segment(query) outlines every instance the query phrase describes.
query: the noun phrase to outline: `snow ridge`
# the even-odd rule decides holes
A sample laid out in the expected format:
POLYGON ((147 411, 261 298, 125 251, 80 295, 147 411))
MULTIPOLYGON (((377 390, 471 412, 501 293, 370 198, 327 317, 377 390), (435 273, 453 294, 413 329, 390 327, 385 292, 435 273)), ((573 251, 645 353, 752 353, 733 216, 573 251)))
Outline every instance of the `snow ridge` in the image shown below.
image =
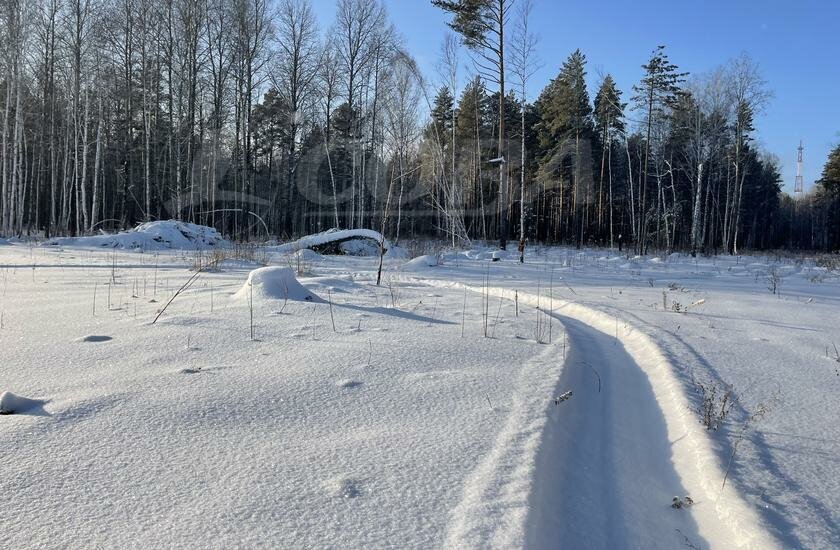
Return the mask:
POLYGON ((549 410, 546 405, 563 367, 562 358, 558 359, 556 346, 547 346, 542 353, 523 366, 514 400, 510 405, 506 423, 498 435, 491 449, 469 476, 464 486, 462 500, 450 513, 450 521, 445 544, 445 548, 523 547, 525 540, 525 525, 536 458, 549 410), (545 372, 544 376, 534 376, 534 372, 545 372))

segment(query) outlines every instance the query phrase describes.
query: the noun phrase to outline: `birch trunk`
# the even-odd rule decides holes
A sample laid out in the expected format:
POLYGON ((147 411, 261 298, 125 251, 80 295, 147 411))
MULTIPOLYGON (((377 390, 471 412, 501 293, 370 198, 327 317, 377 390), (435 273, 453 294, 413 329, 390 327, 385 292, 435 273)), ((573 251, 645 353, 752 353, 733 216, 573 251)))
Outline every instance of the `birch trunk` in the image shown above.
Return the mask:
POLYGON ((99 100, 98 121, 97 125, 96 146, 93 171, 92 192, 91 218, 89 231, 92 231, 98 222, 99 186, 98 180, 100 163, 101 163, 102 141, 103 119, 102 104, 102 100, 100 95, 99 100))
POLYGON ((83 124, 82 168, 80 184, 81 198, 81 207, 83 223, 81 227, 80 232, 89 226, 89 220, 87 204, 87 194, 86 190, 87 182, 88 155, 89 145, 88 133, 89 107, 89 97, 87 89, 85 92, 85 104, 83 124))

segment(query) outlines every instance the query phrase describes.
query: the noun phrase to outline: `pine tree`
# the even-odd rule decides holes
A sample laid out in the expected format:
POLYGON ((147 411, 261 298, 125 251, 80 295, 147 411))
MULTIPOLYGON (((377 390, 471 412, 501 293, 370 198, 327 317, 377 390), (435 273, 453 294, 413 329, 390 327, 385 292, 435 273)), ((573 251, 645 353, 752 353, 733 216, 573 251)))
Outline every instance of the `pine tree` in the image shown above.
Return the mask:
POLYGON ((445 187, 450 186, 454 180, 454 175, 446 176, 446 168, 447 162, 441 159, 449 158, 452 153, 454 114, 454 99, 448 87, 444 86, 439 89, 434 100, 430 114, 432 123, 427 129, 426 136, 436 152, 433 154, 435 171, 431 192, 432 196, 432 203, 435 207, 438 218, 436 224, 440 232, 441 224, 440 216, 442 211, 446 214, 451 206, 446 197, 447 193, 445 187))
POLYGON ((467 141, 474 142, 480 137, 486 137, 488 110, 488 96, 483 82, 478 77, 466 85, 459 99, 457 107, 456 136, 459 143, 467 141))
POLYGON ((835 196, 835 198, 840 198, 840 144, 830 152, 820 178, 817 183, 829 193, 835 196))
MULTIPOLYGON (((540 116, 538 131, 539 141, 543 149, 539 168, 542 178, 553 178, 568 156, 572 152, 573 175, 569 211, 574 227, 579 228, 574 232, 578 246, 582 245, 586 210, 585 206, 589 193, 583 186, 588 182, 591 169, 591 158, 588 154, 590 148, 593 128, 592 111, 585 80, 585 55, 579 50, 575 50, 564 63, 557 77, 550 82, 537 101, 537 106, 540 116), (584 204, 583 208, 578 208, 578 204, 584 204)), ((563 217, 564 194, 561 181, 560 196, 560 216, 563 217)), ((566 224, 571 220, 567 216, 566 224)))
POLYGON ((828 247, 833 250, 840 250, 840 144, 830 152, 822 173, 821 177, 817 182, 818 186, 818 190, 827 206, 827 221, 830 226, 830 230, 833 237, 829 237, 828 247))
POLYGON ((735 180, 731 195, 731 200, 727 199, 727 223, 724 240, 724 245, 729 249, 731 240, 731 253, 737 253, 738 237, 740 227, 744 185, 748 172, 748 166, 744 159, 746 153, 750 152, 748 148, 751 140, 751 134, 754 130, 753 123, 753 110, 750 104, 744 100, 736 104, 733 132, 734 138, 734 148, 733 152, 735 172, 735 180))
POLYGON ((782 178, 779 169, 779 161, 775 156, 767 154, 761 155, 751 147, 745 154, 745 171, 748 175, 745 179, 741 218, 743 226, 746 246, 753 248, 768 248, 773 245, 771 232, 766 229, 774 225, 774 218, 779 207, 779 198, 782 178))
MULTIPOLYGON (((448 25, 461 36, 464 44, 477 55, 476 65, 483 78, 498 85, 499 112, 504 112, 505 90, 505 33, 509 12, 515 0, 432 0, 433 5, 451 14, 453 18, 448 25)), ((497 157, 499 162, 500 196, 499 247, 506 250, 509 231, 508 222, 508 197, 506 171, 504 156, 505 117, 500 117, 498 128, 497 157)))
POLYGON ((585 67, 586 59, 584 54, 576 49, 563 64, 557 77, 553 79, 542 93, 538 101, 541 113, 541 141, 546 145, 592 129, 592 113, 585 81, 586 72, 585 67))
POLYGON ((637 246, 640 253, 645 252, 647 241, 647 232, 648 218, 646 209, 648 172, 651 149, 651 138, 653 127, 667 117, 669 108, 673 107, 681 91, 681 85, 688 73, 680 73, 677 66, 670 62, 665 51, 665 46, 660 45, 654 50, 648 63, 642 66, 645 74, 640 83, 632 88, 635 94, 632 98, 635 108, 644 112, 646 133, 642 178, 640 182, 639 197, 639 226, 637 234, 639 238, 637 246))
POLYGON ((612 76, 607 74, 596 95, 594 103, 594 117, 596 130, 601 139, 602 151, 601 160, 598 207, 599 229, 602 229, 604 221, 603 210, 603 193, 605 165, 608 178, 608 197, 607 204, 608 210, 610 247, 614 247, 613 192, 612 163, 612 141, 613 135, 624 131, 623 110, 626 105, 621 102, 621 92, 617 88, 612 76))
POLYGON ((473 81, 467 84, 458 101, 456 127, 456 140, 460 147, 459 157, 463 163, 467 162, 460 180, 464 182, 472 182, 472 203, 468 204, 474 212, 478 210, 478 215, 473 217, 470 233, 479 233, 484 240, 488 239, 485 203, 486 198, 482 173, 482 157, 493 153, 486 151, 485 142, 490 136, 488 98, 486 89, 480 78, 476 77, 473 81))
POLYGON ((436 126, 436 137, 444 144, 448 143, 452 129, 453 119, 453 109, 454 99, 448 87, 443 85, 439 90, 434 100, 431 113, 431 117, 436 126))
POLYGON ((627 104, 621 102, 621 92, 617 87, 615 82, 611 75, 607 74, 596 95, 594 103, 594 114, 595 126, 598 131, 599 135, 604 136, 611 132, 623 132, 625 127, 623 119, 623 111, 627 104))

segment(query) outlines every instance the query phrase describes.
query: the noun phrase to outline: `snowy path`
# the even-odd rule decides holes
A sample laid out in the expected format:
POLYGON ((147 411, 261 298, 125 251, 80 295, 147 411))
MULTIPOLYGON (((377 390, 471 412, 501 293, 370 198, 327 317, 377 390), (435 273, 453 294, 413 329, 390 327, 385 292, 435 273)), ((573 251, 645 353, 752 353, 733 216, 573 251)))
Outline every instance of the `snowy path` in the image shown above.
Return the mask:
POLYGON ((572 389, 574 396, 556 408, 549 420, 542 449, 537 459, 537 483, 531 498, 532 512, 527 525, 528 547, 547 548, 561 540, 565 547, 613 548, 622 547, 652 548, 676 546, 681 541, 700 542, 697 526, 689 510, 671 510, 669 503, 674 495, 684 496, 686 492, 674 467, 665 421, 647 377, 616 339, 570 317, 557 315, 568 333, 569 351, 556 394, 572 389))
MULTIPOLYGON (((565 326, 569 340, 569 354, 556 392, 571 390, 576 394, 550 417, 537 463, 526 536, 529 547, 542 548, 562 540, 572 540, 571 548, 584 544, 589 548, 622 546, 652 548, 671 548, 681 545, 718 548, 768 548, 777 546, 751 508, 737 492, 720 490, 723 475, 706 431, 696 422, 673 366, 652 339, 640 331, 601 311, 562 299, 550 300, 519 292, 519 303, 539 305, 565 326), (675 510, 669 507, 673 496, 690 496, 697 503, 689 509, 675 510), (601 393, 596 382, 601 377, 601 393)), ((510 290, 494 289, 493 294, 510 297, 510 290)))
MULTIPOLYGON (((523 539, 524 546, 531 548, 570 547, 605 548, 625 547, 656 548, 693 547, 730 548, 770 548, 778 546, 742 496, 730 489, 721 493, 722 473, 709 436, 696 420, 671 363, 651 338, 641 331, 601 311, 563 299, 551 299, 520 291, 516 295, 520 305, 539 307, 563 325, 568 339, 568 353, 554 395, 573 390, 573 398, 549 409, 534 464, 523 539), (696 503, 690 508, 675 510, 670 507, 672 497, 689 495, 696 503)), ((471 291, 514 300, 514 290, 502 288, 485 288, 466 285, 471 291)), ((460 284, 426 279, 426 283, 449 288, 460 284)))

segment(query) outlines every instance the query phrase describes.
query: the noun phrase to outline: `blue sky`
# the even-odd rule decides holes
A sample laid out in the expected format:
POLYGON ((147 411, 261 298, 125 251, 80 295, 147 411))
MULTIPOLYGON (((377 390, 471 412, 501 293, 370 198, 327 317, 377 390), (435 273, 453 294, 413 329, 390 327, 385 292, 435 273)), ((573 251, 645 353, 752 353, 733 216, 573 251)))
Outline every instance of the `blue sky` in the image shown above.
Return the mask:
MULTIPOLYGON (((581 0, 534 0, 534 30, 540 36, 539 53, 544 68, 533 78, 531 97, 535 96, 557 72, 564 59, 577 47, 587 56, 591 97, 601 74, 611 73, 628 98, 630 87, 641 78, 641 67, 657 44, 666 44, 670 59, 684 71, 703 74, 745 51, 757 62, 774 95, 764 112, 756 119, 757 140, 760 147, 778 156, 781 160, 785 191, 792 191, 795 169, 796 148, 801 138, 805 147, 804 177, 806 189, 820 176, 825 159, 832 146, 840 142, 840 8, 840 2, 832 0, 669 0, 604 0, 600 2, 581 0)), ((441 41, 446 31, 446 15, 432 6, 430 0, 384 0, 390 17, 412 53, 430 79, 438 78, 435 68, 441 41)), ((322 28, 329 28, 334 18, 335 0, 312 0, 322 28)))

